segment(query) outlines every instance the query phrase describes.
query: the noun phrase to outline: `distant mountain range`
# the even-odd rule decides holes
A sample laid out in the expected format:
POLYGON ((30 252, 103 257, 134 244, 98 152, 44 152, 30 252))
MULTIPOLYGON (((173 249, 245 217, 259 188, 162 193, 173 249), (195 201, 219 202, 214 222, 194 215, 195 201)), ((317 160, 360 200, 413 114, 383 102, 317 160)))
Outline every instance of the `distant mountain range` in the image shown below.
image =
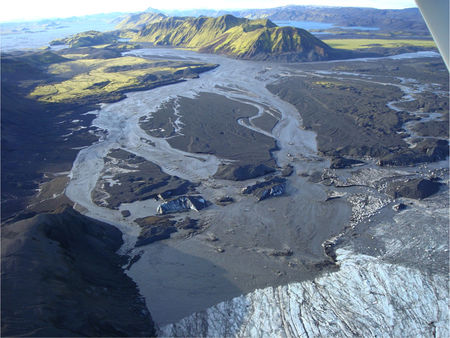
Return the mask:
MULTIPOLYGON (((383 30, 404 30, 427 31, 426 25, 418 9, 419 8, 395 9, 381 9, 357 7, 335 7, 313 6, 285 6, 276 8, 262 9, 252 9, 236 11, 199 10, 191 10, 181 11, 177 10, 169 11, 162 11, 163 13, 174 16, 193 16, 197 17, 201 15, 215 17, 229 14, 250 19, 258 19, 265 18, 274 21, 310 21, 331 23, 341 26, 353 27, 357 26, 372 27, 377 27, 383 30)), ((154 8, 149 8, 147 12, 155 12, 154 8)))
POLYGON ((244 18, 238 18, 229 14, 218 17, 168 17, 160 13, 142 13, 128 16, 117 25, 118 30, 127 30, 127 34, 133 41, 142 42, 149 42, 159 46, 169 46, 190 48, 203 52, 221 54, 243 59, 301 61, 323 60, 344 57, 345 52, 336 50, 332 48, 305 30, 292 27, 279 27, 267 19, 260 19, 252 20, 244 18))

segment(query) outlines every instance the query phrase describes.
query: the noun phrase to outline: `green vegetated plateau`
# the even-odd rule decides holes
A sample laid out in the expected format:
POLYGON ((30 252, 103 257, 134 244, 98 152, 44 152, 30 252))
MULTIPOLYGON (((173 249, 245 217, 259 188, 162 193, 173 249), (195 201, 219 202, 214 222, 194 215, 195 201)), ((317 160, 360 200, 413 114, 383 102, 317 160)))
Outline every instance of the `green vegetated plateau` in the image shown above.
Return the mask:
POLYGON ((79 50, 73 53, 65 55, 65 58, 56 63, 52 63, 47 69, 48 75, 54 75, 56 80, 51 83, 38 85, 29 95, 45 102, 71 102, 76 101, 80 103, 94 99, 98 102, 105 102, 109 96, 120 97, 127 91, 148 89, 176 82, 188 77, 196 77, 199 73, 216 67, 216 65, 191 62, 152 60, 131 56, 123 56, 107 58, 90 58, 88 54, 84 54, 79 50))
POLYGON ((328 39, 324 40, 327 44, 335 48, 350 50, 355 50, 373 48, 390 48, 413 47, 421 47, 429 49, 435 49, 436 45, 433 40, 413 39, 372 39, 356 38, 354 39, 328 39))
POLYGON ((82 32, 66 38, 58 39, 52 41, 49 45, 68 45, 71 47, 84 47, 88 46, 97 45, 109 44, 117 42, 117 35, 113 32, 107 32, 103 33, 93 30, 90 31, 82 32))
POLYGON ((334 58, 342 58, 348 56, 345 52, 333 49, 319 39, 302 29, 291 27, 279 27, 269 20, 265 19, 252 20, 226 15, 217 18, 209 17, 166 17, 161 14, 143 13, 125 18, 117 27, 122 30, 121 35, 137 42, 149 42, 159 46, 170 46, 188 48, 203 52, 222 54, 244 59, 275 59, 291 61, 311 60, 324 60, 334 58))

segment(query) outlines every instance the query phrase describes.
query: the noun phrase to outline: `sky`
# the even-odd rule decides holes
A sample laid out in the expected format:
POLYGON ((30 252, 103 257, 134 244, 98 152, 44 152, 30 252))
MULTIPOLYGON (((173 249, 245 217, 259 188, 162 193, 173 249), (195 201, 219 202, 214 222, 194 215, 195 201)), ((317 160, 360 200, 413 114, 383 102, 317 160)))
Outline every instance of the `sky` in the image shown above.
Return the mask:
POLYGON ((403 8, 416 7, 414 0, 157 0, 67 0, 4 0, 0 2, 0 22, 31 20, 47 18, 59 18, 92 14, 116 12, 136 12, 143 11, 150 7, 163 10, 172 9, 239 9, 262 8, 269 8, 288 5, 310 5, 333 6, 371 7, 378 8, 403 8))

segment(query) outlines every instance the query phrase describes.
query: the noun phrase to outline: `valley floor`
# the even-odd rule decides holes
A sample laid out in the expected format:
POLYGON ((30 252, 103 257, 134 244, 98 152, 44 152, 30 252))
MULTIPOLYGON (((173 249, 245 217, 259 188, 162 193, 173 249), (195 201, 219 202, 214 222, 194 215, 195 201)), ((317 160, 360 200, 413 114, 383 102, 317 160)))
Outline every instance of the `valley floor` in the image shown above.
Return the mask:
MULTIPOLYGON (((175 77, 148 87, 141 84, 142 66, 122 65, 113 71, 139 71, 135 93, 113 92, 106 102, 96 107, 98 96, 88 94, 80 80, 77 89, 86 94, 84 104, 66 103, 66 83, 54 78, 43 86, 47 73, 28 74, 4 72, 19 77, 15 85, 23 91, 36 87, 47 105, 27 99, 15 104, 21 93, 10 89, 2 94, 3 104, 11 108, 2 123, 30 136, 25 142, 12 132, 3 132, 2 181, 9 190, 6 219, 26 203, 18 197, 21 191, 35 193, 23 218, 52 209, 55 205, 69 204, 82 215, 71 211, 2 225, 2 230, 19 260, 28 247, 15 245, 24 236, 41 255, 55 251, 79 279, 88 278, 96 269, 84 252, 94 255, 109 237, 95 231, 68 245, 72 220, 95 230, 96 220, 113 225, 122 232, 123 244, 118 251, 120 233, 102 225, 111 238, 106 255, 110 261, 108 286, 118 279, 130 289, 116 291, 121 298, 128 294, 138 313, 136 334, 154 327, 132 282, 122 274, 122 269, 134 281, 162 335, 174 336, 345 335, 375 336, 379 335, 448 336, 448 196, 449 190, 448 138, 448 72, 436 52, 420 52, 380 58, 308 63, 278 63, 235 60, 226 57, 165 48, 148 48, 126 51, 127 60, 156 67, 198 65, 198 71, 174 71, 175 77), (37 229, 24 234, 13 232, 17 224, 27 229, 37 229), (61 228, 61 224, 68 226, 64 235, 47 230, 61 228), (26 119, 29 111, 43 113, 34 119, 26 119), (36 132, 35 124, 54 127, 36 132), (29 122, 17 127, 15 117, 29 122), (33 184, 42 179, 37 192, 33 184)), ((105 48, 100 51, 106 59, 85 61, 80 50, 74 60, 62 63, 65 76, 75 80, 73 72, 87 73, 78 65, 87 63, 111 77, 103 83, 89 77, 89 90, 95 93, 114 80, 115 72, 98 64, 116 62, 107 55, 122 52, 105 48)), ((70 328, 69 332, 98 333, 96 325, 70 328)), ((111 326, 107 320, 103 324, 113 335, 127 328, 111 326)), ((91 299, 88 287, 78 290, 83 299, 91 299)), ((50 323, 67 321, 48 312, 50 323)), ((115 316, 121 316, 120 302, 113 302, 115 316)), ((60 286, 60 276, 49 274, 50 280, 60 286)), ((155 78, 168 76, 155 67, 155 78)), ((100 293, 104 280, 94 279, 100 293)), ((24 269, 35 261, 21 261, 24 269)), ((61 60, 56 60, 52 69, 58 69, 61 60)), ((98 306, 106 305, 99 295, 98 306)), ((60 287, 62 296, 70 291, 60 287)))
MULTIPOLYGON (((437 147, 419 148, 416 144, 447 139, 448 135, 421 136, 420 123, 448 120, 448 106, 440 103, 448 99, 444 72, 432 77, 433 71, 441 72, 442 66, 432 53, 404 56, 405 60, 385 59, 291 65, 233 60, 216 56, 169 49, 146 49, 128 52, 139 56, 188 59, 219 64, 218 68, 192 80, 143 92, 131 93, 121 102, 101 105, 92 124, 104 134, 100 141, 80 151, 69 176, 70 180, 65 192, 78 210, 89 216, 115 225, 123 232, 125 243, 120 251, 132 257, 127 272, 137 284, 156 323, 163 326, 219 303, 261 288, 293 285, 303 288, 322 283, 332 286, 334 278, 357 276, 347 269, 356 260, 368 277, 362 280, 376 280, 387 288, 374 301, 392 303, 402 294, 388 294, 389 288, 416 288, 403 280, 384 282, 386 275, 373 275, 379 264, 395 264, 392 268, 420 275, 434 290, 421 306, 448 299, 445 288, 448 271, 436 267, 448 266, 448 255, 446 198, 448 191, 448 163, 444 161, 434 165, 415 165, 422 153, 437 147), (133 220, 155 215, 161 200, 137 198, 120 204, 116 209, 93 199, 93 195, 108 197, 115 185, 125 185, 132 174, 136 180, 140 169, 131 160, 119 166, 104 160, 113 149, 121 149, 161 168, 163 172, 195 184, 196 192, 212 204, 198 212, 175 214, 174 221, 182 221, 187 216, 198 221, 199 227, 194 230, 179 229, 166 240, 144 246, 133 247, 142 230, 133 220), (219 167, 236 165, 242 158, 230 158, 217 140, 222 134, 214 120, 214 114, 225 114, 219 109, 225 105, 237 115, 234 136, 245 154, 256 143, 276 144, 276 148, 267 145, 266 153, 249 159, 252 165, 267 163, 266 155, 271 153, 278 177, 283 168, 291 167, 294 173, 287 178, 286 191, 282 196, 257 202, 256 197, 241 194, 242 189, 262 178, 231 182, 214 176, 219 167), (397 181, 412 178, 428 178, 441 183, 440 193, 433 200, 421 202, 390 195, 389 187, 397 181), (415 262, 407 259, 409 246, 421 232, 418 227, 434 226, 439 238, 431 236, 414 249, 428 254, 415 262), (394 152, 410 152, 415 161, 403 167, 378 167, 376 162, 394 152), (330 170, 330 158, 343 156, 366 161, 359 167, 330 170), (291 101, 289 91, 315 86, 318 93, 302 102, 303 95, 291 101), (436 107, 403 107, 408 101, 419 101, 426 95, 435 95, 436 107), (379 142, 353 135, 351 130, 364 133, 375 127, 379 142), (433 217, 434 223, 415 217, 428 208, 440 211, 433 217), (334 113, 341 108, 342 120, 334 119, 335 130, 330 130, 326 115, 334 113), (391 208, 401 201, 409 208, 398 215, 391 208), (420 73, 414 68, 418 61, 431 69, 429 74, 420 73), (347 110, 355 96, 360 98, 354 115, 347 110), (234 203, 224 206, 216 202, 224 196, 231 197, 234 203), (167 120, 157 118, 164 107, 172 116, 167 120), (388 118, 384 120, 374 115, 381 106, 388 118), (338 273, 332 261, 337 246, 346 248, 337 250, 338 273), (385 233, 390 226, 397 231, 393 239, 385 233), (195 111, 195 106, 208 111, 208 118, 195 111), (419 56, 431 58, 412 60, 406 58, 419 56), (328 92, 329 101, 319 98, 328 92), (196 146, 204 150, 189 153, 196 146)), ((229 331, 188 331, 197 320, 212 319, 213 311, 163 328, 163 333, 182 335, 224 334, 229 331)), ((400 307, 393 312, 382 310, 367 314, 366 328, 397 316, 404 308, 400 307)), ((354 320, 357 314, 344 312, 326 320, 338 324, 354 320)), ((235 327, 230 333, 252 334, 253 318, 242 322, 248 329, 235 327)), ((440 327, 449 315, 443 312, 429 319, 440 327)), ((241 301, 224 304, 241 317, 241 301)), ((350 290, 355 303, 367 290, 350 290)), ((363 334, 372 332, 354 325, 349 332, 363 334)), ((420 328, 413 332, 428 332, 423 322, 416 322, 420 328)), ((286 335, 287 323, 280 323, 286 335)), ((326 306, 310 301, 311 306, 326 306)), ((279 332, 272 328, 267 334, 279 332)), ((260 311, 254 308, 252 317, 260 311)))

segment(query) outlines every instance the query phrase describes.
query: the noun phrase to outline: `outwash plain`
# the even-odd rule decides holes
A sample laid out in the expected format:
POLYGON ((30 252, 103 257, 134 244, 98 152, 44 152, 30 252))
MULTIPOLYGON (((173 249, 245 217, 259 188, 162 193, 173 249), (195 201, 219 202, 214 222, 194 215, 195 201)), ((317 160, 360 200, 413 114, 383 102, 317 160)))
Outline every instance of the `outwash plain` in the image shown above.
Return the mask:
MULTIPOLYGON (((419 144, 425 140, 419 136, 422 118, 430 119, 418 106, 410 112, 395 108, 409 102, 412 93, 419 99, 424 95, 443 95, 443 104, 437 107, 434 122, 447 118, 447 108, 445 104, 446 74, 442 64, 428 52, 432 59, 368 60, 298 65, 288 65, 232 60, 221 57, 176 51, 176 55, 221 65, 198 79, 149 91, 129 94, 126 100, 103 106, 94 122, 99 129, 109 131, 103 141, 80 152, 71 171, 71 180, 66 189, 67 196, 76 203, 76 207, 91 217, 121 225, 128 245, 122 249, 137 260, 128 267, 128 273, 137 283, 141 292, 148 300, 150 310, 156 322, 163 325, 222 301, 256 289, 313 279, 329 267, 333 270, 332 259, 326 255, 323 245, 326 241, 351 231, 355 225, 376 215, 382 219, 394 216, 391 209, 398 201, 388 192, 389 186, 415 178, 427 178, 437 182, 447 182, 447 169, 434 170, 426 165, 408 167, 415 158, 440 153, 436 149, 442 136, 432 139, 425 137, 429 148, 411 147, 407 141, 419 144), (155 215, 160 202, 153 199, 130 203, 125 198, 116 211, 92 203, 92 192, 101 184, 108 193, 118 186, 129 190, 127 177, 141 175, 136 168, 130 168, 131 173, 123 176, 110 169, 104 172, 103 153, 120 148, 160 166, 164 172, 195 184, 196 193, 212 203, 202 211, 177 214, 173 219, 180 222, 187 217, 198 220, 198 227, 177 229, 168 240, 132 249, 139 230, 133 220, 155 215), (283 195, 258 202, 255 197, 242 194, 242 189, 258 181, 281 175, 281 171, 288 166, 294 168, 283 195), (216 175, 219 167, 242 165, 271 165, 275 171, 264 177, 244 180, 224 180, 216 175), (412 150, 413 154, 403 166, 394 168, 376 165, 386 156, 412 150), (442 80, 423 85, 423 66, 441 70, 442 80), (335 162, 345 156, 356 161, 358 167, 352 168, 352 163, 330 170, 330 158, 335 162), (274 128, 253 123, 265 115, 278 120, 274 128), (418 132, 418 136, 408 139, 403 125, 412 121, 408 126, 418 132), (378 76, 380 67, 396 70, 398 74, 378 76), (279 98, 289 97, 290 91, 300 91, 305 87, 309 88, 292 96, 297 100, 290 103, 279 98), (235 123, 229 127, 223 115, 226 108, 237 115, 227 116, 235 123), (240 151, 229 152, 228 142, 236 142, 240 151), (216 203, 226 196, 235 202, 225 205, 216 203), (411 76, 415 74, 422 77, 419 85, 411 76), (374 96, 358 94, 362 91, 370 91, 374 96), (356 96, 360 101, 353 110, 347 109, 354 106, 356 96), (123 211, 131 214, 124 219, 123 211), (304 93, 314 93, 314 99, 304 93), (378 116, 374 111, 384 111, 378 116)), ((134 55, 159 56, 170 59, 174 50, 133 50, 134 55)), ((378 249, 373 238, 366 246, 376 255, 378 249)), ((445 147, 442 154, 431 160, 437 161, 446 159, 445 147)), ((440 254, 441 263, 445 266, 446 257, 440 254)))
MULTIPOLYGON (((424 51, 383 57, 325 61, 314 57, 309 63, 241 60, 220 55, 163 47, 144 48, 133 43, 120 45, 78 46, 60 50, 2 56, 2 80, 9 85, 2 88, 2 115, 6 106, 6 123, 13 123, 12 115, 30 110, 49 113, 38 123, 47 127, 44 140, 54 147, 34 153, 40 170, 31 174, 14 145, 33 141, 17 140, 12 132, 2 133, 2 157, 10 175, 1 179, 10 194, 5 202, 10 213, 3 215, 2 244, 14 264, 24 269, 46 257, 51 268, 38 270, 57 291, 42 291, 42 299, 53 299, 34 323, 23 326, 4 311, 2 331, 7 334, 148 335, 176 336, 351 335, 448 335, 448 137, 448 71, 436 51, 424 51), (78 298, 91 300, 83 306, 109 310, 53 315, 54 308, 65 308, 77 300, 69 297, 74 286, 59 266, 67 265, 81 276, 78 298), (92 272, 102 266, 101 259, 89 263, 89 255, 98 255, 99 245, 107 263, 103 267, 104 280, 92 272), (134 306, 127 318, 129 325, 115 325, 124 312, 120 305, 134 306), (38 192, 26 200, 13 197, 34 189, 35 181, 39 181, 38 192), (60 226, 74 223, 83 225, 82 232, 60 226), (73 316, 81 316, 86 325, 73 324, 73 316), (18 108, 10 102, 25 95, 18 108), (49 261, 51 254, 61 257, 62 262, 49 261), (34 230, 29 239, 20 228, 34 230), (34 72, 18 73, 25 65, 34 72), (111 294, 119 300, 104 303, 111 294), (26 206, 26 213, 17 212, 26 206)), ((37 301, 27 311, 17 310, 23 322, 40 311, 37 301)), ((20 127, 37 138, 31 121, 20 127)), ((7 308, 16 306, 13 297, 2 295, 7 308)), ((1 286, 13 289, 19 273, 1 286)))

